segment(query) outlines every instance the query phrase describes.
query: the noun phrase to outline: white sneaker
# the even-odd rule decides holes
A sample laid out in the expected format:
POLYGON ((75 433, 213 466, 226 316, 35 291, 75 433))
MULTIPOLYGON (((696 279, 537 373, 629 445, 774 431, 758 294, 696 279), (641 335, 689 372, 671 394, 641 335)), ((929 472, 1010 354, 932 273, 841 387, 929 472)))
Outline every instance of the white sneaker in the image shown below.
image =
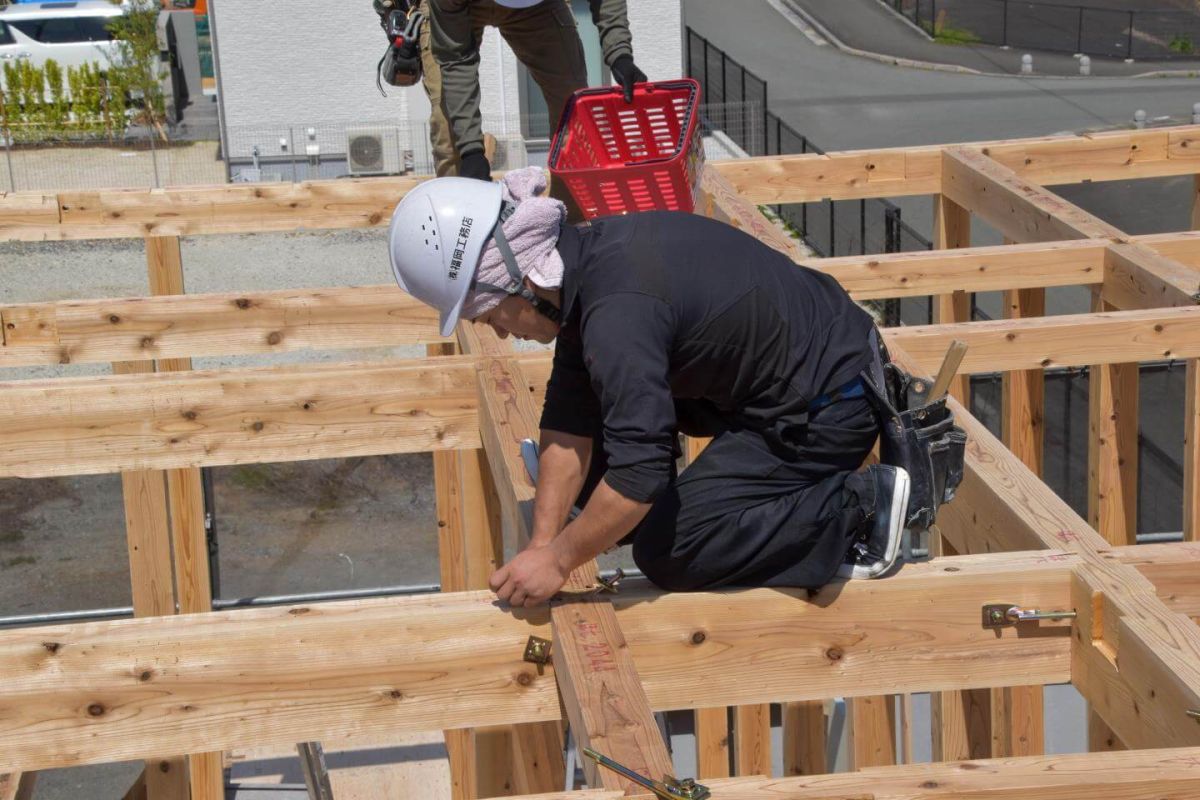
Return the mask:
POLYGON ((865 533, 850 547, 845 561, 838 570, 838 577, 854 579, 871 579, 881 577, 893 568, 899 554, 910 491, 910 478, 905 469, 884 465, 872 465, 867 471, 875 487, 875 504, 873 518, 865 533))

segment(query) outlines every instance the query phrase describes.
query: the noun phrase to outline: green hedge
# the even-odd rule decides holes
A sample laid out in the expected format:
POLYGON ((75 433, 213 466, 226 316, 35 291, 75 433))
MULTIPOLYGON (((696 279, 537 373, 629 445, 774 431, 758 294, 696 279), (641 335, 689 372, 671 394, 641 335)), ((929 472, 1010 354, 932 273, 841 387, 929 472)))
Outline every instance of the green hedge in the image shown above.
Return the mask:
POLYGON ((64 70, 57 62, 49 59, 41 69, 25 61, 3 64, 3 84, 0 88, 0 127, 6 128, 14 141, 25 142, 103 136, 113 139, 123 136, 129 116, 129 88, 120 70, 102 70, 98 62, 64 70))

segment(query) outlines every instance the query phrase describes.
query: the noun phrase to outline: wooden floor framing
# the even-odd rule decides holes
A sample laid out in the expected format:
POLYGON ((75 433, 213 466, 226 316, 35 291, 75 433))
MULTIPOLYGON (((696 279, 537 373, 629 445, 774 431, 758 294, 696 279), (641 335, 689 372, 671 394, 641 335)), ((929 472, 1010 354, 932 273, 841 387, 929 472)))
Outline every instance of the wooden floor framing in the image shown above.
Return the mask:
POLYGON ((939 556, 878 582, 833 583, 820 592, 758 590, 670 595, 633 580, 618 595, 594 594, 595 563, 573 573, 566 598, 534 611, 502 608, 486 590, 487 575, 504 559, 503 531, 518 545, 528 537, 533 493, 520 459, 519 440, 534 435, 551 363, 545 354, 516 353, 488 331, 465 322, 451 339, 438 336, 435 316, 392 286, 185 295, 180 236, 382 226, 414 178, 0 196, 0 242, 145 238, 150 296, 0 306, 0 367, 111 362, 113 376, 0 382, 0 478, 121 473, 136 619, 0 631, 0 800, 28 800, 37 770, 144 758, 148 767, 127 798, 213 800, 223 797, 222 754, 230 749, 444 730, 454 800, 509 795, 596 800, 638 794, 631 782, 587 764, 588 791, 564 793, 564 733, 654 777, 673 769, 654 711, 695 710, 698 771, 717 800, 805 798, 1200 798, 1200 262, 1200 230, 1132 237, 1054 194, 1045 185, 1193 175, 1200 187, 1200 127, 739 160, 706 167, 700 212, 741 228, 807 267, 835 276, 856 299, 935 297, 939 324, 885 330, 892 356, 915 371, 931 372, 951 339, 969 342, 963 373, 1004 372, 1002 439, 968 413, 966 379, 955 384, 953 408, 970 437, 965 477, 956 500, 942 511, 932 547, 939 556), (198 467, 408 452, 434 453, 442 594, 211 612, 198 467), (1136 546, 1137 363, 1167 359, 1187 363, 1183 544, 1136 546), (934 197, 936 251, 811 260, 759 205, 915 195, 934 197), (1044 369, 1086 366, 1090 376, 1088 514, 1084 520, 1041 481, 1044 369), (192 357, 427 344, 427 359, 192 371, 192 357), (1070 681, 1089 703, 1094 754, 1044 756, 1042 686, 1070 681), (827 775, 826 710, 832 698, 848 699, 851 772, 827 775), (986 630, 980 612, 988 603, 1077 612, 1077 619, 986 630), (933 765, 912 761, 911 693, 933 691, 933 765), (1045 290, 1064 285, 1091 290, 1094 314, 1045 317, 1045 290), (1005 319, 969 322, 969 295, 1003 290, 1005 319), (781 704, 784 776, 771 778, 771 704, 781 704), (521 659, 529 635, 552 639, 553 663, 538 668, 521 659), (1008 245, 970 248, 973 218, 1001 231, 1008 245))

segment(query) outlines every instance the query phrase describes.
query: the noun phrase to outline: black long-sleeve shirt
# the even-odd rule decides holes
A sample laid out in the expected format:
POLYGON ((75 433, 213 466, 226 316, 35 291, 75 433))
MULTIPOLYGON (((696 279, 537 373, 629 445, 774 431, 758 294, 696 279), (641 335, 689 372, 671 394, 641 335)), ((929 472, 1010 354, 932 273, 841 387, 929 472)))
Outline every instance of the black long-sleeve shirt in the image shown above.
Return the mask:
POLYGON ((852 380, 869 362, 868 336, 873 322, 831 277, 795 265, 789 258, 730 226, 696 215, 677 212, 650 212, 598 220, 582 227, 564 226, 557 246, 564 259, 563 318, 541 423, 542 428, 588 437, 602 431, 610 486, 628 499, 650 503, 669 485, 676 432, 709 436, 729 428, 755 428, 785 458, 796 456, 809 401, 852 380))

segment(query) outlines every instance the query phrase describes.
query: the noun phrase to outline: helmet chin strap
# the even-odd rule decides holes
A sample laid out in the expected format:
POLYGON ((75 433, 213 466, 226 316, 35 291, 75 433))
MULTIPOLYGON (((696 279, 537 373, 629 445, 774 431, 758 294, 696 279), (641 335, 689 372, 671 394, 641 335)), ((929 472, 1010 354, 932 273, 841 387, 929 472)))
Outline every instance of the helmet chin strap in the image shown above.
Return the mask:
POLYGON ((505 201, 502 207, 501 213, 492 234, 512 282, 508 287, 502 287, 477 280, 473 282, 473 288, 520 297, 530 302, 536 311, 557 324, 561 322, 561 312, 557 307, 537 295, 525 284, 514 254, 501 226, 515 211, 515 205, 505 201))

